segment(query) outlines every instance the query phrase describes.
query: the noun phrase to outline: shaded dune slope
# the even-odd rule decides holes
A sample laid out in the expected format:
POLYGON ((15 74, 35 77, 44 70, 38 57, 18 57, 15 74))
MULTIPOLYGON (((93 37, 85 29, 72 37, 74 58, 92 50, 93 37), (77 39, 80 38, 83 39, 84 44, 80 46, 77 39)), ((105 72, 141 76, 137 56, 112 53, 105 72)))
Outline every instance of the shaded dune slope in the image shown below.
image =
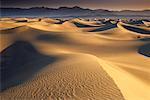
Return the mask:
POLYGON ((107 23, 109 24, 106 24, 102 26, 101 27, 91 31, 89 32, 96 32, 108 30, 114 28, 118 26, 115 24, 107 23))
POLYGON ((130 31, 141 34, 148 35, 150 34, 150 30, 148 29, 144 29, 136 26, 136 27, 128 24, 122 23, 120 23, 117 25, 125 29, 126 30, 130 31))
POLYGON ((84 24, 79 22, 74 22, 74 24, 78 27, 83 27, 81 28, 88 27, 96 27, 93 25, 84 24))
POLYGON ((1 59, 1 90, 4 90, 10 87, 15 85, 20 84, 26 80, 26 79, 31 78, 34 73, 35 73, 43 67, 50 63, 54 62, 57 59, 54 57, 48 56, 40 54, 30 43, 23 41, 17 41, 5 49, 0 53, 1 59))
POLYGON ((89 27, 97 27, 101 25, 95 21, 93 22, 83 20, 75 19, 71 21, 73 22, 71 23, 73 23, 78 27, 84 28, 89 27))
POLYGON ((3 99, 9 99, 11 98, 13 100, 21 98, 28 99, 28 98, 33 99, 88 99, 100 99, 100 98, 104 100, 111 99, 115 99, 124 100, 124 99, 120 91, 114 82, 102 68, 96 60, 96 59, 91 56, 83 54, 75 54, 59 55, 60 60, 57 60, 56 57, 46 56, 40 54, 36 52, 31 45, 25 42, 20 41, 15 43, 7 49, 2 52, 2 56, 3 60, 2 65, 2 75, 5 75, 4 79, 2 79, 2 83, 3 89, 7 88, 11 85, 15 85, 18 83, 23 83, 15 87, 11 88, 2 93, 1 94, 3 99), (30 78, 30 80, 24 82, 24 79, 28 79, 26 78, 30 78), (40 72, 38 74, 34 73, 40 69, 40 72), (17 55, 14 61, 13 55, 17 55), (6 58, 7 55, 11 56, 11 58, 6 58), (11 94, 12 95, 7 95, 7 93, 11 94), (10 63, 7 63, 9 59, 10 63), (31 59, 33 61, 30 63, 31 59), (18 52, 15 50, 18 49, 18 52), (8 73, 10 74, 6 74, 6 72, 8 73), (32 75, 35 74, 34 76, 32 75))
POLYGON ((148 43, 144 45, 140 47, 139 46, 138 52, 143 55, 149 57, 150 57, 150 43, 148 43))

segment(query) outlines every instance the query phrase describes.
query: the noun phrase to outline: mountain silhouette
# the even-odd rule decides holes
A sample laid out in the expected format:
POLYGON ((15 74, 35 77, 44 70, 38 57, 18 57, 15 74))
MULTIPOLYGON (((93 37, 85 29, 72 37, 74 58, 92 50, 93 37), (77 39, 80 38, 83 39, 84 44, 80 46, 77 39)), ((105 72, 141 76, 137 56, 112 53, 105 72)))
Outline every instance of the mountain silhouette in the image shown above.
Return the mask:
POLYGON ((24 8, 0 8, 1 12, 1 16, 3 17, 4 15, 4 17, 9 16, 7 17, 16 16, 38 16, 55 17, 65 17, 69 16, 76 17, 87 17, 104 16, 138 16, 142 17, 143 16, 150 17, 150 10, 133 11, 131 10, 114 11, 112 11, 104 9, 97 9, 95 10, 82 8, 77 6, 73 6, 75 7, 64 7, 54 8, 40 7, 24 8))

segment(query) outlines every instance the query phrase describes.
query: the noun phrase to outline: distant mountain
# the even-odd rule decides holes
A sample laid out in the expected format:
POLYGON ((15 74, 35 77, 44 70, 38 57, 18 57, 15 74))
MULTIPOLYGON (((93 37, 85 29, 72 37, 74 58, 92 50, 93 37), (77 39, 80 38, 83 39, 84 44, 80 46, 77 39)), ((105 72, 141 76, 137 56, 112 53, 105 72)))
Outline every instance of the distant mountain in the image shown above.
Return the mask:
POLYGON ((129 10, 117 11, 111 11, 103 9, 98 9, 94 10, 82 8, 77 6, 73 7, 64 7, 54 8, 40 7, 24 8, 0 8, 1 12, 1 16, 4 17, 12 17, 12 16, 16 17, 25 16, 29 17, 30 16, 34 17, 38 16, 53 17, 86 17, 103 16, 142 16, 140 17, 145 16, 150 17, 150 10, 136 11, 129 10))

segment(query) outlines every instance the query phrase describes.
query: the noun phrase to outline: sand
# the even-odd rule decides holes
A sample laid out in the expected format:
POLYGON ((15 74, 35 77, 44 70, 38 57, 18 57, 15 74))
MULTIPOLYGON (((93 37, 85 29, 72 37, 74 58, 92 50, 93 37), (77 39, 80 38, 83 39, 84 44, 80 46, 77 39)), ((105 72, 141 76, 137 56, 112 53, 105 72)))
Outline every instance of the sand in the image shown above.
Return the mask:
POLYGON ((134 24, 109 20, 99 21, 91 19, 70 19, 65 21, 60 19, 42 18, 0 18, 0 45, 1 57, 0 61, 1 65, 1 90, 0 95, 2 100, 150 100, 150 66, 150 29, 147 24, 148 22, 138 25, 134 24))

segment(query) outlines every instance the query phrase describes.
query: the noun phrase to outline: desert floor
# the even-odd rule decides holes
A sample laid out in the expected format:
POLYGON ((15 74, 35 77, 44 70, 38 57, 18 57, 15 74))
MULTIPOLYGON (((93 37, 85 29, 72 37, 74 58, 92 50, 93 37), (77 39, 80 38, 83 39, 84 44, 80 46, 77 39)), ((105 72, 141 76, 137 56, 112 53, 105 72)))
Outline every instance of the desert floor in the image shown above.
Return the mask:
POLYGON ((85 19, 81 18, 71 19, 62 19, 40 18, 0 18, 0 52, 1 60, 0 58, 1 70, 1 93, 0 91, 1 100, 150 100, 150 29, 150 22, 139 20, 132 21, 122 20, 98 19, 85 19))

